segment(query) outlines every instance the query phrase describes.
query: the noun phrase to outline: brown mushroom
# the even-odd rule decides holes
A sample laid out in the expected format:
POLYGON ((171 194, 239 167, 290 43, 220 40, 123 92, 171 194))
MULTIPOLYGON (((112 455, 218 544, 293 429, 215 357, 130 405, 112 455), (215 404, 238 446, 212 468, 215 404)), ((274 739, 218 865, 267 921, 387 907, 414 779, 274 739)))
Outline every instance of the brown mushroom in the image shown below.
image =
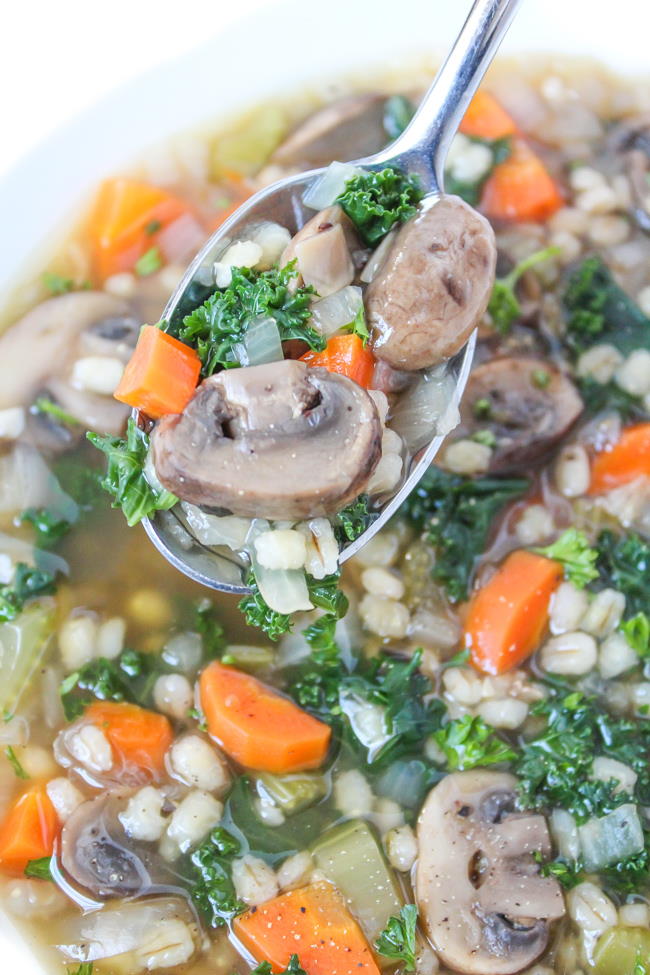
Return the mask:
POLYGON ((383 264, 368 287, 365 298, 368 323, 372 330, 373 350, 376 356, 398 370, 420 370, 441 362, 459 351, 485 312, 493 288, 496 259, 496 246, 492 229, 486 220, 457 196, 444 196, 424 206, 420 213, 399 229, 383 264))
POLYGON ((294 166, 307 169, 326 165, 335 160, 344 161, 363 157, 376 152, 386 143, 387 138, 383 123, 385 99, 379 94, 361 94, 343 98, 328 105, 311 115, 297 127, 275 151, 270 162, 284 166, 294 166))
POLYGON ((281 255, 279 263, 281 267, 296 259, 301 281, 314 287, 318 295, 325 297, 338 291, 350 284, 354 280, 355 268, 351 252, 361 246, 353 224, 339 205, 335 204, 319 212, 304 225, 293 237, 281 255))
POLYGON ((495 439, 490 465, 490 471, 501 473, 526 469, 532 464, 538 465, 574 424, 582 412, 583 404, 578 392, 569 378, 547 360, 520 356, 497 358, 486 362, 474 369, 470 376, 461 405, 461 420, 466 434, 480 429, 490 431, 495 439))
POLYGON ((650 209, 648 203, 648 181, 650 174, 650 115, 645 114, 634 118, 626 119, 618 125, 614 126, 608 140, 610 145, 616 153, 620 153, 630 186, 631 194, 631 212, 638 226, 646 233, 650 233, 650 209))
POLYGON ((380 458, 381 426, 375 405, 366 391, 349 379, 320 368, 309 369, 302 361, 287 360, 260 366, 225 371, 203 381, 182 415, 163 417, 152 433, 153 462, 160 481, 177 496, 194 504, 223 508, 239 516, 295 520, 334 513, 360 495, 380 458))
POLYGON ((516 813, 516 779, 509 774, 483 769, 450 774, 430 792, 420 813, 417 830, 419 855, 416 878, 416 895, 423 923, 443 964, 465 975, 511 975, 531 965, 547 947, 549 922, 565 914, 560 886, 555 879, 541 877, 533 852, 547 857, 551 851, 548 829, 542 815, 516 813))

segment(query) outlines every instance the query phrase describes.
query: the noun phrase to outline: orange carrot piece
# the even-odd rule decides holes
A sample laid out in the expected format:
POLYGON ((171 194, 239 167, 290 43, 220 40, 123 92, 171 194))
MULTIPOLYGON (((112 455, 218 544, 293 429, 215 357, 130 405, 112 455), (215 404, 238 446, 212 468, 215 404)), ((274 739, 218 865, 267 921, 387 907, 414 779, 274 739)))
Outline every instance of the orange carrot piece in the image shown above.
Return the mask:
POLYGON ((85 710, 84 718, 103 730, 111 745, 115 755, 125 766, 131 766, 153 778, 157 777, 163 772, 165 755, 173 740, 173 733, 170 723, 166 717, 133 704, 127 703, 96 701, 85 710))
POLYGON ((362 339, 356 334, 333 335, 328 341, 326 349, 322 352, 310 351, 301 356, 301 360, 305 362, 311 367, 322 367, 333 373, 337 373, 351 379, 364 388, 368 388, 372 380, 375 364, 374 356, 369 348, 364 347, 362 339))
POLYGON ((195 350, 154 326, 146 325, 141 329, 136 347, 114 394, 116 399, 142 411, 154 420, 165 415, 181 413, 193 395, 200 375, 201 361, 195 350))
POLYGON ((95 266, 98 274, 102 280, 115 273, 132 270, 140 257, 155 244, 157 233, 183 215, 189 212, 187 204, 165 190, 147 183, 124 178, 108 179, 100 187, 89 223, 89 232, 95 255, 95 266))
POLYGON ((379 975, 379 970, 370 948, 356 921, 352 918, 341 897, 333 887, 325 883, 318 883, 285 893, 235 918, 233 922, 234 934, 259 962, 268 961, 276 973, 286 968, 292 953, 298 954, 301 966, 310 975, 379 975))
POLYGON ((625 429, 617 443, 610 448, 603 450, 596 455, 592 463, 589 493, 593 495, 605 492, 628 483, 644 475, 650 477, 650 423, 642 423, 625 429))
POLYGON ((559 188, 542 161, 521 139, 514 139, 511 156, 495 167, 484 184, 479 208, 491 219, 515 222, 544 222, 563 205, 564 201, 559 188))
POLYGON ((495 574, 471 599, 465 626, 465 644, 470 650, 472 664, 479 670, 490 675, 502 674, 524 661, 535 649, 540 640, 548 621, 550 598, 562 577, 563 571, 560 563, 524 550, 517 550, 509 555, 495 574))
POLYGON ((206 717, 209 732, 230 756, 243 766, 256 770, 277 773, 300 771, 319 767, 326 757, 331 735, 330 728, 301 709, 294 703, 251 676, 233 668, 213 661, 203 672, 200 679, 200 696, 202 709, 206 717))
POLYGON ((46 791, 45 784, 41 783, 30 788, 16 799, 11 805, 0 827, 0 872, 13 875, 22 875, 29 861, 51 855, 61 827, 58 817, 46 791))
POLYGON ((499 139, 515 134, 517 130, 516 124, 510 115, 490 93, 481 89, 474 96, 459 127, 459 131, 466 135, 491 140, 499 139))

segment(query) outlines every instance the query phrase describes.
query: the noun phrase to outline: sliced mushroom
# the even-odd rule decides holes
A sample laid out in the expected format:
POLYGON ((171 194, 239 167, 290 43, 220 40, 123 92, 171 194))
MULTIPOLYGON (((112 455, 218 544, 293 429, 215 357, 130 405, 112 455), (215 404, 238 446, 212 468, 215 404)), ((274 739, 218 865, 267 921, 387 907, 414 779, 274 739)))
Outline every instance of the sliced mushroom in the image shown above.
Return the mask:
MULTIPOLYGON (((72 881, 99 899, 133 896, 143 893, 162 880, 161 871, 165 872, 163 862, 149 850, 144 853, 137 851, 127 836, 118 818, 118 814, 124 807, 126 796, 109 793, 81 804, 68 819, 62 831, 60 857, 61 867, 72 881)), ((167 882, 171 876, 166 872, 167 882)))
POLYGON ((646 114, 633 119, 628 119, 613 128, 609 141, 614 150, 622 155, 623 162, 630 184, 632 200, 632 213, 640 229, 650 234, 650 210, 648 196, 650 172, 650 115, 646 114))
POLYGON ((463 346, 486 310, 494 282, 496 251, 494 234, 488 222, 458 197, 443 196, 425 207, 399 230, 382 266, 374 277, 365 294, 367 318, 372 331, 373 350, 376 356, 398 370, 421 370, 449 358, 463 346))
POLYGON ((543 816, 516 813, 516 779, 509 774, 488 770, 476 770, 450 774, 430 792, 420 814, 417 833, 419 856, 416 877, 416 894, 422 920, 443 964, 465 975, 511 975, 531 965, 547 946, 550 922, 564 915, 564 904, 559 884, 554 879, 541 877, 533 852, 548 856, 551 848, 547 826, 543 816))
POLYGON ((308 285, 312 285, 322 298, 338 291, 350 284, 354 278, 355 270, 352 254, 361 244, 352 223, 339 205, 333 205, 319 212, 304 225, 291 240, 281 255, 279 263, 281 267, 296 259, 301 280, 308 285))
POLYGON ((327 105, 303 121, 276 150, 271 158, 271 162, 279 165, 309 168, 327 165, 334 160, 344 161, 363 157, 379 150, 388 141, 383 123, 385 99, 379 94, 362 94, 344 98, 327 105))
POLYGON ((525 469, 532 464, 539 465, 548 453, 569 430, 581 414, 583 406, 579 393, 569 378, 557 368, 546 360, 529 357, 503 357, 486 362, 474 369, 470 376, 461 405, 461 419, 466 432, 470 433, 479 429, 491 431, 496 440, 491 456, 490 471, 502 473, 525 469))
POLYGON ((164 417, 153 430, 152 441, 154 466, 161 482, 178 496, 194 504, 223 508, 239 516, 278 519, 298 519, 333 514, 360 494, 374 470, 380 457, 381 426, 375 406, 367 392, 351 380, 319 368, 308 369, 302 361, 285 361, 223 372, 203 381, 182 415, 164 417))

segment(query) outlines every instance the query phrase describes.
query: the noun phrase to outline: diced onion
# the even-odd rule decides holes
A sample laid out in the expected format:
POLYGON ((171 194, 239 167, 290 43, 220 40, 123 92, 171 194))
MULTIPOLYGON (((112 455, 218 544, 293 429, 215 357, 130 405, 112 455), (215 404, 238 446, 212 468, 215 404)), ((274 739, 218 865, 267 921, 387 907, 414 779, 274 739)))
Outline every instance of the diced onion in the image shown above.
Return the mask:
POLYGON ((62 491, 56 479, 38 451, 30 445, 19 443, 13 449, 0 456, 0 514, 13 514, 31 507, 46 507, 59 517, 72 521, 76 520, 78 508, 74 501, 62 491))
POLYGON ((318 211, 332 205, 344 190, 347 182, 354 177, 363 174, 364 170, 348 163, 335 162, 330 164, 321 177, 313 182, 303 195, 303 202, 305 206, 318 211))
POLYGON ((0 623, 0 671, 2 675, 2 682, 0 686, 0 709, 12 712, 47 650, 55 621, 54 602, 49 599, 44 599, 26 608, 15 620, 0 623))
POLYGON ((385 707, 369 701, 350 690, 339 692, 339 703, 342 711, 346 716, 357 739, 368 750, 368 761, 372 762, 382 748, 391 739, 392 734, 387 725, 385 707))
POLYGON ((259 535, 271 530, 269 523, 261 519, 255 519, 252 523, 246 544, 255 578, 261 595, 270 608, 280 613, 285 614, 312 609, 313 605, 310 601, 305 572, 301 569, 284 570, 264 568, 257 560, 254 541, 259 535))
POLYGON ((401 436, 407 446, 409 452, 413 454, 430 442, 434 435, 446 433, 458 423, 457 410, 449 409, 455 387, 453 377, 446 372, 442 366, 430 372, 423 374, 411 387, 404 392, 398 401, 390 421, 390 427, 401 436))
POLYGON ((273 362, 280 361, 284 358, 278 326, 274 318, 270 316, 259 316, 251 322, 244 335, 243 341, 234 345, 234 352, 240 366, 253 366, 273 362))
POLYGON ((396 231, 392 229, 373 252, 361 272, 359 277, 362 282, 367 284, 371 283, 384 261, 396 235, 396 231))
POLYGON ((603 817, 590 819, 578 829, 581 851, 585 869, 589 872, 598 871, 612 864, 641 852, 644 848, 644 835, 636 806, 631 803, 622 805, 603 817))
POLYGON ((332 294, 313 303, 311 308, 312 312, 312 323, 325 337, 329 337, 345 326, 353 322, 359 310, 363 305, 362 290, 358 287, 349 285, 332 294))
POLYGON ((203 545, 211 546, 224 545, 234 551, 240 550, 244 547, 251 525, 251 520, 234 516, 218 516, 207 513, 199 507, 182 501, 182 506, 188 525, 196 539, 203 545))

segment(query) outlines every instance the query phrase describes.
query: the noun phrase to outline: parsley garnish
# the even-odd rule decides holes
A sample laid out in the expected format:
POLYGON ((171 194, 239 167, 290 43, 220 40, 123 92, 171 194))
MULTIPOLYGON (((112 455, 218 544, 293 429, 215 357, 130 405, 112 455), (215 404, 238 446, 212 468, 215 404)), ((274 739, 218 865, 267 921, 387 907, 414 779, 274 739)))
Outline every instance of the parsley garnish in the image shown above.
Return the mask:
POLYGON ((32 878, 52 881, 51 867, 51 856, 46 856, 41 858, 29 860, 24 871, 25 876, 32 878))
POLYGON ((510 762, 516 758, 516 753, 497 735, 496 731, 479 716, 464 715, 463 717, 450 721, 434 734, 434 739, 445 753, 449 770, 463 770, 510 762))
POLYGON ((599 552, 590 546, 588 540, 583 532, 572 527, 568 529, 553 543, 546 547, 533 549, 537 553, 562 564, 565 578, 578 588, 582 589, 590 582, 597 578, 599 574, 596 565, 599 552))
POLYGON ((416 927, 418 915, 417 907, 413 904, 403 906, 398 916, 391 916, 375 943, 375 947, 379 954, 396 962, 402 962, 406 971, 411 972, 415 971, 416 963, 416 927))
MULTIPOLYGON (((292 953, 288 964, 284 970, 278 975, 308 975, 300 964, 298 955, 292 953)), ((271 975, 273 969, 269 962, 261 962, 251 971, 250 975, 271 975)))
POLYGON ((406 221, 414 216, 423 194, 417 177, 403 174, 397 169, 388 167, 378 172, 365 172, 354 177, 346 182, 344 192, 336 199, 353 222, 364 242, 369 246, 375 247, 395 225, 406 221))
POLYGON ((640 658, 644 659, 650 656, 650 620, 645 612, 638 612, 632 617, 622 623, 619 628, 634 651, 638 654, 640 658))

